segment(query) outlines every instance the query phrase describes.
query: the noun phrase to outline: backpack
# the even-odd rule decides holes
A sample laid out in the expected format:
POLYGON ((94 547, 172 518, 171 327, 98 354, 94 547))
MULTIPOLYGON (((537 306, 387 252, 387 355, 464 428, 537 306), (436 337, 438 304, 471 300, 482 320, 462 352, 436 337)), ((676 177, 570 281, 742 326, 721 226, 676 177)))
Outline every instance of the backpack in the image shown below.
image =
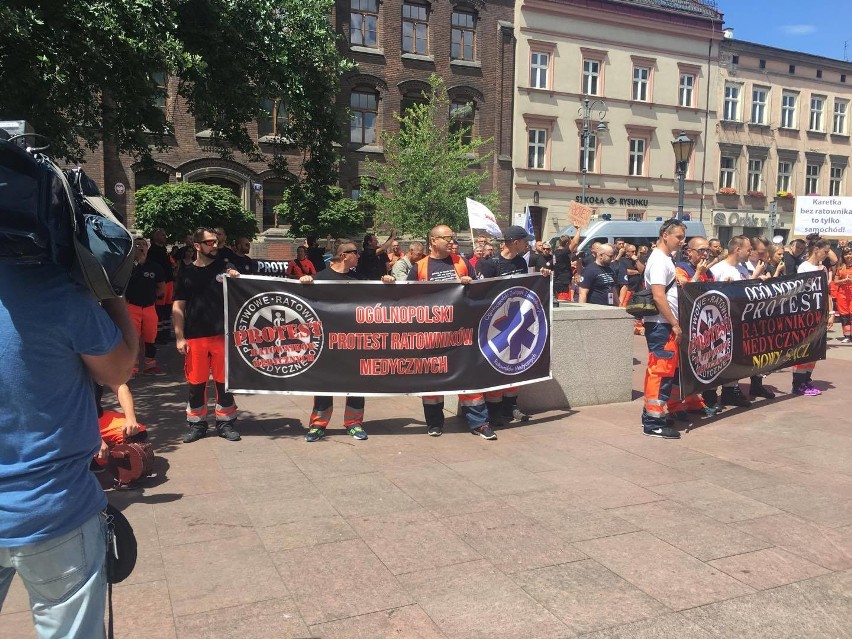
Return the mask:
POLYGON ((103 199, 93 181, 80 169, 63 171, 40 149, 24 149, 11 140, 0 140, 0 261, 19 264, 53 263, 68 269, 73 278, 88 288, 101 300, 123 295, 132 273, 134 262, 133 238, 103 199))
POLYGON ((115 489, 125 489, 131 487, 132 483, 142 478, 153 475, 154 453, 150 443, 130 442, 114 445, 109 451, 108 468, 115 478, 115 489))

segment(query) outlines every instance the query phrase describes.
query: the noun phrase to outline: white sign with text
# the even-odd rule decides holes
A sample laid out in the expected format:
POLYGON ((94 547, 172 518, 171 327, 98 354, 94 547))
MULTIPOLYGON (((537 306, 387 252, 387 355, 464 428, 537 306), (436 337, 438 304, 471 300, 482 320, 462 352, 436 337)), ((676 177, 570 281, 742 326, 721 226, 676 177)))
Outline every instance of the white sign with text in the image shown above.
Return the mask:
POLYGON ((852 197, 797 196, 796 201, 794 223, 794 235, 806 236, 811 233, 819 233, 822 237, 831 238, 852 237, 852 197))

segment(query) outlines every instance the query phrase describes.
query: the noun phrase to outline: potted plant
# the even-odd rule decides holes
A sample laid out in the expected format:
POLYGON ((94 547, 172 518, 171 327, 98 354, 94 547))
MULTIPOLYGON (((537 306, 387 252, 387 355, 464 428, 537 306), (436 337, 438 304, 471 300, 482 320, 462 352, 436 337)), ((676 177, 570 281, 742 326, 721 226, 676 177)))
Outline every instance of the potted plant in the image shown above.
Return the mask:
POLYGON ((746 194, 750 197, 755 198, 764 198, 765 194, 761 191, 750 191, 746 194))
POLYGON ((737 195, 737 191, 736 188, 730 187, 723 187, 719 189, 719 194, 721 195, 725 195, 729 196, 733 195, 737 195))
POLYGON ((779 199, 794 199, 795 195, 791 192, 782 190, 777 192, 776 197, 779 199))

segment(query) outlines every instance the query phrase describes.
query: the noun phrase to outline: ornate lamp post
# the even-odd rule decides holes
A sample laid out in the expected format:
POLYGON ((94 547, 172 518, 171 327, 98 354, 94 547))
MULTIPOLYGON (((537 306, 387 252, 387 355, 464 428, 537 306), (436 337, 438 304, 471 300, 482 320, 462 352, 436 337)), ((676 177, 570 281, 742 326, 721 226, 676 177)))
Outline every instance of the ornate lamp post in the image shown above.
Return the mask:
POLYGON ((578 112, 582 116, 581 145, 581 164, 582 180, 581 203, 585 205, 586 201, 585 195, 586 191, 586 178, 588 170, 588 154, 589 140, 591 135, 592 115, 597 114, 596 119, 598 123, 595 128, 595 132, 605 132, 608 130, 604 120, 608 110, 606 103, 601 100, 590 100, 585 96, 583 103, 578 112))
POLYGON ((682 219, 684 214, 685 180, 686 171, 691 153, 694 146, 694 141, 687 136, 683 130, 680 134, 672 143, 676 161, 676 173, 679 185, 679 189, 677 219, 682 219))

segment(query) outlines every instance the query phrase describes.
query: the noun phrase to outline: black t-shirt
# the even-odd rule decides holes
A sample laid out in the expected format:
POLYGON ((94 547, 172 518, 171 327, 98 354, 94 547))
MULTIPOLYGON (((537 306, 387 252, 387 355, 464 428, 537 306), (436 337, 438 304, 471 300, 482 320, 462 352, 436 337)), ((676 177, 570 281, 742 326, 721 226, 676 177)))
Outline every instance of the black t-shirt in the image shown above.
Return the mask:
POLYGON ((542 253, 536 257, 534 264, 535 271, 540 271, 544 268, 548 269, 553 270, 554 259, 555 259, 552 253, 542 253))
POLYGON ((224 303, 223 284, 225 265, 224 260, 218 258, 207 267, 198 267, 193 264, 185 266, 180 272, 176 282, 174 300, 186 302, 184 333, 185 339, 224 335, 224 303))
POLYGON ((351 270, 345 273, 339 273, 330 267, 312 276, 314 280, 331 281, 338 281, 357 280, 361 279, 357 273, 351 270))
MULTIPOLYGON (((255 272, 254 264, 254 260, 247 256, 241 256, 237 254, 229 249, 227 254, 222 257, 229 267, 243 274, 250 274, 255 272)), ((223 249, 218 252, 222 254, 223 249)))
POLYGON ((323 250, 316 246, 306 248, 306 253, 307 259, 311 261, 314 266, 316 272, 318 273, 326 268, 323 250))
POLYGON ((159 265, 165 275, 165 281, 169 282, 174 280, 172 269, 172 263, 165 246, 159 246, 151 242, 145 263, 155 263, 159 265))
POLYGON ((785 251, 783 255, 784 269, 784 274, 787 275, 796 274, 798 271, 798 266, 803 262, 803 256, 797 257, 788 252, 785 251))
POLYGON ((376 249, 370 248, 364 248, 360 256, 357 267, 357 271, 363 279, 370 280, 379 280, 383 276, 387 274, 387 265, 390 260, 386 253, 378 254, 376 249))
POLYGON ((566 286, 570 285, 573 275, 573 268, 572 264, 573 256, 572 252, 566 247, 554 250, 554 278, 556 282, 566 286))
MULTIPOLYGON (((458 281, 459 277, 455 269, 451 256, 442 259, 438 259, 427 256, 422 259, 426 261, 428 277, 428 281, 458 281)), ((419 265, 419 261, 408 273, 408 281, 418 281, 419 265)), ((458 257, 467 265, 468 276, 475 279, 476 277, 476 272, 465 257, 458 257)), ((477 265, 483 263, 483 260, 478 260, 477 265)), ((487 262, 494 260, 484 260, 487 262)))
MULTIPOLYGON (((589 294, 586 300, 589 303, 605 305, 615 305, 617 301, 616 297, 611 297, 613 290, 613 286, 616 286, 616 274, 609 266, 601 266, 596 263, 584 267, 579 283, 580 288, 584 288, 589 290, 589 294)), ((617 285, 620 286, 625 282, 621 281, 617 285)))
POLYGON ((522 255, 517 255, 511 259, 508 259, 499 254, 490 260, 477 261, 477 273, 482 278, 489 278, 528 272, 528 264, 522 255))
POLYGON ((137 264, 134 268, 126 290, 125 297, 128 303, 136 306, 145 307, 154 305, 156 301, 158 284, 166 281, 164 272, 158 263, 147 261, 142 264, 137 264))

